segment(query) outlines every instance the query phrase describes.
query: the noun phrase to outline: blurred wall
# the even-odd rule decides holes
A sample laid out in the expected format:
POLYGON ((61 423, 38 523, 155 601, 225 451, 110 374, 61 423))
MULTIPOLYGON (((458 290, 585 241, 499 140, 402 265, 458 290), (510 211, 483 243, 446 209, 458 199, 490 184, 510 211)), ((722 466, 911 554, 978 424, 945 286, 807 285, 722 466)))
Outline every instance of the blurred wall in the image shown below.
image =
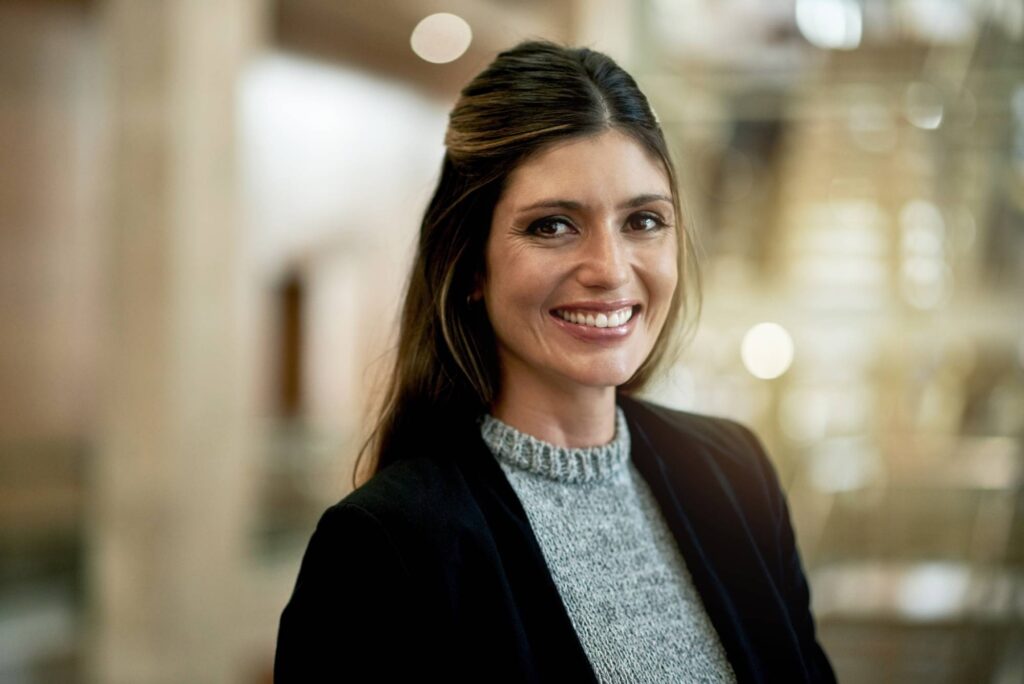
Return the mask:
POLYGON ((73 606, 81 601, 84 493, 83 464, 93 445, 99 412, 100 348, 98 325, 104 309, 102 215, 105 184, 97 168, 105 153, 101 67, 96 22, 84 3, 5 3, 0 6, 0 560, 0 680, 19 681, 19 663, 34 661, 42 652, 58 673, 72 673, 80 626, 73 606))

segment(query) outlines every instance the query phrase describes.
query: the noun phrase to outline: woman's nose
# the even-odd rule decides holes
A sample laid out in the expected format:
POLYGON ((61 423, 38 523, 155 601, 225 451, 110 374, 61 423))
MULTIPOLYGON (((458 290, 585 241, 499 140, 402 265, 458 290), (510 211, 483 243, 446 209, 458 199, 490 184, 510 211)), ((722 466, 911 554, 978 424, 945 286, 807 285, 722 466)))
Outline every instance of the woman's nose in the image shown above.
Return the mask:
POLYGON ((579 282, 586 286, 607 289, 614 289, 626 284, 629 274, 627 248, 617 230, 592 231, 584 241, 578 273, 579 282))

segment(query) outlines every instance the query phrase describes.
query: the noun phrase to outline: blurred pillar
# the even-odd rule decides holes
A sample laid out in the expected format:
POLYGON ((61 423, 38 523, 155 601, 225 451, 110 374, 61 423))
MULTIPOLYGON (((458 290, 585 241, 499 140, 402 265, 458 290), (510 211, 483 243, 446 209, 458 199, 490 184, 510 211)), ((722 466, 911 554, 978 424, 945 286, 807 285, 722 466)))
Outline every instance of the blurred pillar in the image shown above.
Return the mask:
POLYGON ((102 436, 90 483, 90 588, 94 623, 90 625, 89 678, 100 683, 227 682, 238 681, 234 624, 243 572, 246 502, 249 495, 245 445, 247 406, 246 339, 245 237, 240 227, 235 159, 236 81, 261 24, 261 0, 109 0, 99 6, 102 42, 106 50, 110 133, 107 243, 109 315, 102 436))

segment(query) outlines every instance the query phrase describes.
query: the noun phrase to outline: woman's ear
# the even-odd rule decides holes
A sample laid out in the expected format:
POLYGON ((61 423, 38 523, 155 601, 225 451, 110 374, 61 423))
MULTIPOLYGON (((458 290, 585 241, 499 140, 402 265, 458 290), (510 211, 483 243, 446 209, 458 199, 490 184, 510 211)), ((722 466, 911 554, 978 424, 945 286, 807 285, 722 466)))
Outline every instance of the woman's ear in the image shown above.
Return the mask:
POLYGON ((477 274, 474 279, 474 287, 467 297, 467 303, 475 303, 481 301, 483 298, 483 277, 479 274, 477 274))

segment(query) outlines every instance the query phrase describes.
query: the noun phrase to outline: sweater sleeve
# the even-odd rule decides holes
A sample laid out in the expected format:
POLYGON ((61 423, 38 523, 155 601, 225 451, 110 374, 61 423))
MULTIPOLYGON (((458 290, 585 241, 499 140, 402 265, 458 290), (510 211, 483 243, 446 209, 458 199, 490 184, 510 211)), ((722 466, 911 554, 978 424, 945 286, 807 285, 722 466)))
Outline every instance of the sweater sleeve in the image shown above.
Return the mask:
POLYGON ((774 522, 776 546, 779 552, 781 580, 780 586, 793 624, 807 670, 807 681, 817 683, 834 683, 836 679, 829 660, 817 638, 815 624, 810 608, 810 592, 797 544, 786 498, 779 481, 777 473, 758 437, 746 426, 737 423, 745 439, 757 455, 764 472, 763 476, 771 503, 774 522))
POLYGON ((358 506, 342 503, 327 510, 320 520, 304 554, 294 591, 280 618, 274 668, 275 683, 282 684, 293 682, 403 680, 410 677, 415 663, 415 597, 411 595, 409 575, 386 530, 375 517, 358 506))

